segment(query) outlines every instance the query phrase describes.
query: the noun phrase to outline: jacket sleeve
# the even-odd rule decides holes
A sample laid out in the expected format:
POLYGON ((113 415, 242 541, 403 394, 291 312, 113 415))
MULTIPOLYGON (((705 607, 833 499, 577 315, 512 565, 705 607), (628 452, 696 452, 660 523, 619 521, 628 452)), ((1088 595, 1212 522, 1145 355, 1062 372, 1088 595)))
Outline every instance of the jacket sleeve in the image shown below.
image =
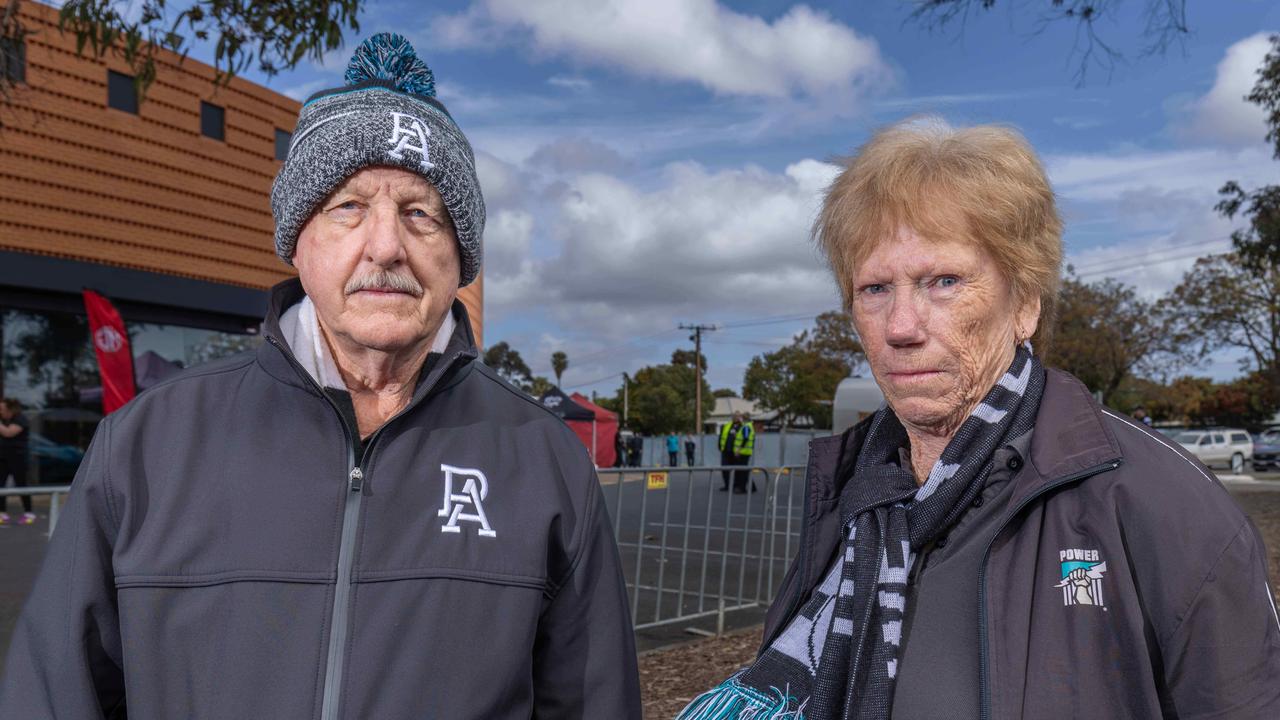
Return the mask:
POLYGON ((534 652, 535 719, 598 718, 641 719, 641 709, 636 650, 627 597, 618 554, 599 483, 592 473, 581 541, 567 576, 548 602, 539 622, 534 652))
POLYGON ((1200 718, 1230 718, 1234 720, 1269 719, 1280 718, 1280 622, 1267 572, 1267 557, 1262 539, 1254 525, 1246 519, 1214 564, 1183 615, 1180 623, 1162 644, 1168 693, 1165 705, 1166 715, 1184 720, 1200 718))
POLYGON ((106 472, 110 422, 102 422, 77 473, 65 509, 48 544, 47 552, 31 593, 15 627, 0 684, 0 718, 82 720, 124 717, 125 711, 121 645, 112 568, 112 541, 116 528, 110 517, 106 472))

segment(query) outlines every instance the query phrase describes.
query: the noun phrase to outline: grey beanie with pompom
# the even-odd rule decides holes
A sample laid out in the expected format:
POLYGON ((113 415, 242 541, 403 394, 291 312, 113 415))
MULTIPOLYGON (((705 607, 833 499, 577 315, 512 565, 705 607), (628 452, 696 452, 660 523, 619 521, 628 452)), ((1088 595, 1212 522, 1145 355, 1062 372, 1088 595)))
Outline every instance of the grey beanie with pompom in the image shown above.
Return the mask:
POLYGON ((354 53, 345 74, 346 85, 311 95, 301 110, 286 159, 274 181, 271 196, 277 254, 290 265, 300 231, 321 204, 344 181, 365 166, 397 166, 422 176, 440 192, 456 231, 461 263, 460 286, 470 285, 480 271, 485 210, 471 146, 442 103, 435 97, 434 75, 403 36, 383 32, 365 40, 354 53))

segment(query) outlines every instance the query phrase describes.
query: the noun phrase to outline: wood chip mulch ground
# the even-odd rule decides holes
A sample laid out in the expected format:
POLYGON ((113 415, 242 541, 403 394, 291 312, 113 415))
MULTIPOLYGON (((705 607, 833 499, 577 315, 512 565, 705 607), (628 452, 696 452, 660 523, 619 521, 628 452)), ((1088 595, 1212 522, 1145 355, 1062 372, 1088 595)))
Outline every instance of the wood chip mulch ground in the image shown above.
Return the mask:
POLYGON ((697 695, 715 686, 753 659, 760 643, 762 626, 755 626, 726 634, 720 638, 707 638, 672 648, 652 651, 639 656, 639 664, 644 720, 671 720, 697 695))

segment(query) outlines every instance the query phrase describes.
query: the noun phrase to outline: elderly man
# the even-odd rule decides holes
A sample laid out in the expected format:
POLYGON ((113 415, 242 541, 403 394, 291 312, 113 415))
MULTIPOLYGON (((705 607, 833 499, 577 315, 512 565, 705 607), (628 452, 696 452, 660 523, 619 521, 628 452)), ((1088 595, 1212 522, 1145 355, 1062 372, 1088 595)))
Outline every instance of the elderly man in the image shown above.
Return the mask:
POLYGON ((0 690, 0 716, 8 718, 338 718, 639 718, 635 649, 618 558, 599 486, 588 453, 559 419, 481 366, 457 290, 478 275, 484 210, 470 146, 434 93, 431 73, 401 37, 380 34, 358 48, 342 88, 317 93, 306 104, 272 194, 278 254, 298 268, 299 278, 275 287, 259 351, 193 370, 146 393, 102 423, 83 464, 33 594, 17 626, 0 690))

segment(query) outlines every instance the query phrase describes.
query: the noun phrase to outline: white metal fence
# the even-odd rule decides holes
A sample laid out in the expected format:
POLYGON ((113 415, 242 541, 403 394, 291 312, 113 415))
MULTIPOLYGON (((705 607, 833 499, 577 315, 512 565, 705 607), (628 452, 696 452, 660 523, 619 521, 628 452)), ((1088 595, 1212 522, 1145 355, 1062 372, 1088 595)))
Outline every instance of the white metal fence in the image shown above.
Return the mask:
POLYGON ((804 480, 802 467, 711 467, 603 469, 599 470, 631 598, 633 621, 637 630, 714 617, 718 634, 723 631, 726 613, 751 608, 766 608, 781 582, 799 538, 804 480), (722 491, 726 472, 746 472, 748 493, 722 491))

